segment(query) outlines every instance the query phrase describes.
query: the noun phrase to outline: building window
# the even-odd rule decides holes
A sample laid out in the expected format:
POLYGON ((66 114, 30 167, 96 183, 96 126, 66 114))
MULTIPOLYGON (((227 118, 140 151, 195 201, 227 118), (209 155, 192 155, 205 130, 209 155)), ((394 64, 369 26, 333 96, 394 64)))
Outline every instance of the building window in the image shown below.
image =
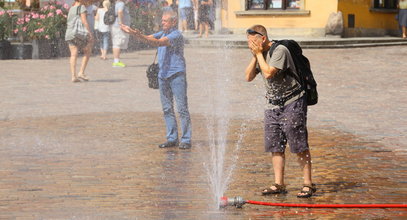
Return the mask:
POLYGON ((374 0, 374 8, 377 9, 397 9, 397 6, 398 0, 374 0))
POLYGON ((301 0, 246 0, 246 6, 247 10, 270 10, 277 9, 281 10, 294 9, 300 9, 300 4, 301 0))

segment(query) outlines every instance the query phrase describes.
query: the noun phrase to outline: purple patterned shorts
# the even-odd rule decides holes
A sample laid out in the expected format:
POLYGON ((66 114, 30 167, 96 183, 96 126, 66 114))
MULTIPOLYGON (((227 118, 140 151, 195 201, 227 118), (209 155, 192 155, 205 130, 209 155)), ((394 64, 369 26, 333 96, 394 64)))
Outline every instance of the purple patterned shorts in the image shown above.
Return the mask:
POLYGON ((285 152, 286 144, 288 143, 291 153, 300 153, 309 150, 308 141, 308 134, 306 125, 307 115, 307 106, 305 96, 283 107, 265 110, 264 128, 265 134, 265 152, 285 152))

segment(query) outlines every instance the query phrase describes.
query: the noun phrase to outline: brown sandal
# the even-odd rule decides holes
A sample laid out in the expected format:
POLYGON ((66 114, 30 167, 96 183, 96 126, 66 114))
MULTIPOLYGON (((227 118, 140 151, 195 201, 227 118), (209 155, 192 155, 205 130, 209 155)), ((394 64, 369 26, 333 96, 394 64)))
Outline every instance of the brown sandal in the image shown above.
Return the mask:
POLYGON ((287 192, 284 185, 274 184, 273 186, 277 189, 272 189, 272 187, 268 187, 263 189, 261 193, 262 193, 262 195, 278 194, 282 194, 287 193, 287 192))
POLYGON ((89 81, 89 78, 83 74, 79 74, 81 75, 78 75, 78 78, 84 81, 89 81))
POLYGON ((303 185, 303 187, 301 191, 299 192, 303 194, 304 195, 297 195, 298 198, 308 198, 312 196, 314 192, 315 193, 317 191, 316 186, 315 184, 310 184, 312 185, 303 185), (306 189, 306 187, 310 190, 304 190, 305 187, 306 189))

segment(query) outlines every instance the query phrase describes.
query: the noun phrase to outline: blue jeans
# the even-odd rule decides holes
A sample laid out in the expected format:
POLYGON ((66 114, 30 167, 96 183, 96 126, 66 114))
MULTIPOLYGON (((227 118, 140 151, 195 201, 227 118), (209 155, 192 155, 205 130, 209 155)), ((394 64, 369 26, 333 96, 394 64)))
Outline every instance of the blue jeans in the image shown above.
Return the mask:
POLYGON ((108 32, 99 32, 100 49, 107 50, 108 50, 109 46, 110 33, 108 32))
POLYGON ((190 115, 188 109, 187 94, 187 90, 186 73, 178 73, 166 79, 159 78, 159 85, 160 95, 166 126, 166 133, 167 141, 178 141, 178 134, 177 123, 174 111, 174 105, 173 100, 175 99, 176 102, 181 124, 181 129, 182 133, 181 138, 181 142, 191 144, 191 136, 192 132, 190 115))

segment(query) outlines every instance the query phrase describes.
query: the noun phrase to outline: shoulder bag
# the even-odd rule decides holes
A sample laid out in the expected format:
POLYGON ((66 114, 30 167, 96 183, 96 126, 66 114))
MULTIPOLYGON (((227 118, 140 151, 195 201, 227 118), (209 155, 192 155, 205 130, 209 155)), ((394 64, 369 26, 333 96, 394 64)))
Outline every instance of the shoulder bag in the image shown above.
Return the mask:
POLYGON ((159 87, 158 79, 159 67, 158 63, 156 63, 157 53, 158 55, 158 48, 153 62, 147 69, 146 74, 147 72, 148 84, 149 88, 156 89, 160 88, 159 87))
POLYGON ((87 30, 82 22, 80 12, 80 10, 82 6, 81 4, 80 6, 78 6, 76 14, 77 15, 75 18, 74 22, 73 31, 75 38, 76 38, 80 40, 86 40, 88 36, 88 30, 87 30))

